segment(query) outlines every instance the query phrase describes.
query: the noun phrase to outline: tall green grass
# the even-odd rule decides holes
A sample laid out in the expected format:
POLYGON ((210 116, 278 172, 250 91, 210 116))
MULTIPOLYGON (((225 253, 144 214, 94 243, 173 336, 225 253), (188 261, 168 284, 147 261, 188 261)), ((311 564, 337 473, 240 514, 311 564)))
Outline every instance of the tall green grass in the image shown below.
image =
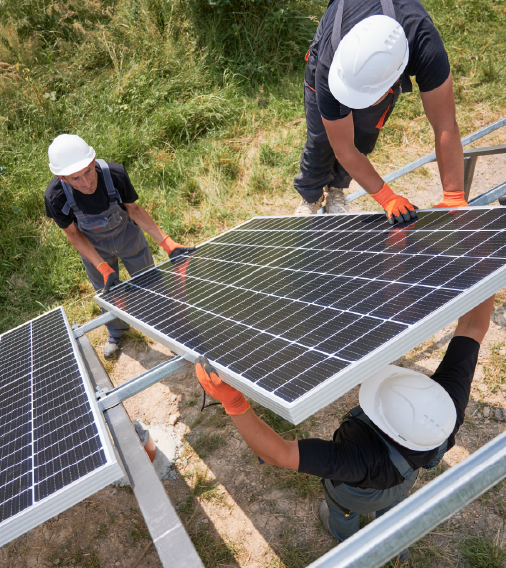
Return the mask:
MULTIPOLYGON (((48 167, 47 148, 55 136, 66 131, 82 135, 96 150, 99 157, 125 165, 145 207, 169 234, 185 243, 196 242, 264 210, 272 200, 292 198, 291 178, 295 175, 303 141, 303 57, 326 3, 318 0, 192 0, 3 0, 0 15, 0 167, 8 171, 0 177, 0 332, 63 302, 72 319, 91 317, 93 304, 82 299, 92 293, 78 256, 60 229, 44 218, 43 192, 52 177, 48 167)), ((445 40, 454 70, 458 103, 464 131, 470 128, 474 110, 497 112, 505 107, 506 18, 503 2, 492 0, 426 0, 426 4, 445 40)), ((409 122, 423 114, 417 94, 403 96, 379 143, 391 152, 400 147, 409 122)), ((420 124, 420 140, 430 141, 429 127, 420 124)), ((164 258, 155 243, 149 241, 159 261, 164 258)))

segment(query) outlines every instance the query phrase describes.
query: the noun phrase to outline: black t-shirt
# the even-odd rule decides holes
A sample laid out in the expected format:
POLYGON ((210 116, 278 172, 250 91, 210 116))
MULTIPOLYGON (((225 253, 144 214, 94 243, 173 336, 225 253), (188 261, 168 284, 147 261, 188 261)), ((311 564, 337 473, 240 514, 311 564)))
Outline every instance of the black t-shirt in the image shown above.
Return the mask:
MULTIPOLYGON (((319 439, 306 439, 298 442, 300 456, 299 471, 342 482, 355 487, 379 489, 387 489, 403 483, 404 479, 390 460, 386 446, 372 428, 356 418, 347 421, 335 432, 333 441, 326 441, 319 439)), ((455 436, 463 422, 466 408, 469 400, 471 385, 478 358, 479 344, 473 339, 466 337, 453 337, 442 361, 432 378, 448 392, 456 407, 457 417, 455 429, 449 438, 448 450, 455 445, 455 436)), ((414 469, 427 465, 437 453, 437 449, 422 452, 408 449, 391 440, 392 444, 414 469)))
MULTIPOLYGON (((55 221, 60 228, 64 229, 70 226, 76 220, 75 216, 71 210, 69 215, 64 215, 62 210, 67 201, 61 181, 55 176, 46 189, 44 194, 45 202, 46 215, 55 221)), ((95 166, 98 176, 98 182, 96 191, 92 194, 85 194, 73 189, 73 195, 77 206, 84 214, 99 214, 109 208, 109 203, 106 186, 102 175, 100 167, 96 161, 95 166)), ((113 162, 107 162, 109 167, 114 186, 118 191, 123 202, 126 203, 133 203, 139 198, 131 182, 124 166, 113 162)))
MULTIPOLYGON (((428 92, 442 85, 449 76, 450 68, 447 54, 442 40, 430 17, 419 0, 393 0, 396 19, 403 27, 409 46, 409 60, 401 81, 403 92, 410 90, 410 76, 415 77, 421 92, 428 92)), ((334 0, 328 7, 321 20, 312 49, 318 56, 315 78, 315 89, 320 115, 327 120, 337 120, 349 114, 349 108, 342 106, 333 96, 328 85, 328 76, 334 53, 331 42, 332 33, 339 0, 334 0)), ((380 0, 367 0, 355 1, 345 0, 341 33, 341 39, 359 22, 372 15, 383 14, 380 0)))

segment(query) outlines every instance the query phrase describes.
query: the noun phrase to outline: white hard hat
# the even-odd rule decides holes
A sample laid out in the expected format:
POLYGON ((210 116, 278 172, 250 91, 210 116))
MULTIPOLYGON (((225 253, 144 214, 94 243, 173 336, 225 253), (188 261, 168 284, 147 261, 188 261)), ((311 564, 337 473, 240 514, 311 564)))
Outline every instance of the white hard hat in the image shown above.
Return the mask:
POLYGON ((329 72, 329 87, 332 94, 340 103, 352 109, 362 109, 371 106, 383 96, 401 75, 407 65, 409 57, 409 45, 402 26, 394 19, 384 15, 375 15, 364 19, 355 25, 345 36, 341 41, 335 53, 329 72))
POLYGON ((63 134, 56 137, 53 141, 48 150, 49 162, 49 168, 53 174, 63 176, 75 173, 87 167, 95 157, 95 151, 83 139, 76 135, 67 134, 63 134))
POLYGON ((455 406, 447 391, 435 381, 423 374, 411 370, 389 365, 367 379, 362 384, 359 393, 360 406, 371 421, 382 431, 399 444, 412 450, 425 451, 436 448, 444 442, 454 430, 457 416, 455 406))

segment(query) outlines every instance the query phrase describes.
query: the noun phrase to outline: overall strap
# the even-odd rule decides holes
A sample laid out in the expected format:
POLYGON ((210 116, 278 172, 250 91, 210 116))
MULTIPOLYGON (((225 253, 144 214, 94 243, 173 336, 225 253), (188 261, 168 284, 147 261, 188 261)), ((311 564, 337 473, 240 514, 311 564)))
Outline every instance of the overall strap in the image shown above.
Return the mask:
POLYGON ((335 52, 341 40, 341 32, 343 12, 344 4, 344 0, 340 0, 337 10, 335 18, 334 23, 331 40, 332 47, 335 52))
MULTIPOLYGON (((339 6, 338 6, 335 18, 334 23, 331 41, 332 47, 335 53, 342 38, 341 37, 342 20, 343 16, 344 0, 340 0, 339 6)), ((380 0, 382 8, 384 14, 396 20, 395 12, 392 0, 380 0)))
POLYGON ((109 202, 112 202, 118 200, 121 204, 122 201, 119 193, 114 186, 109 167, 106 161, 97 158, 96 161, 99 165, 103 176, 107 191, 109 202))
POLYGON ((353 417, 363 422, 373 429, 376 434, 381 438, 387 448, 390 459, 393 464, 402 476, 407 480, 413 473, 413 469, 406 460, 386 437, 379 430, 364 413, 360 406, 351 409, 350 413, 353 417))
POLYGON ((391 17, 392 19, 396 19, 395 12, 392 0, 381 0, 381 4, 384 15, 391 17))
POLYGON ((71 186, 67 183, 65 181, 61 180, 62 187, 64 192, 67 199, 66 203, 62 209, 62 213, 65 215, 69 215, 71 209, 78 212, 81 210, 77 206, 73 195, 73 191, 71 186))

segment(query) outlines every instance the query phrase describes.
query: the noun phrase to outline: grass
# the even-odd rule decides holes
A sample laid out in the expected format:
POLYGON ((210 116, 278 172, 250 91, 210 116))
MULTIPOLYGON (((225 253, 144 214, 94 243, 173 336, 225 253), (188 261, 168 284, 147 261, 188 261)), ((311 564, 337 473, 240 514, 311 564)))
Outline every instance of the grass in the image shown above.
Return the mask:
POLYGON ((211 568, 215 568, 221 565, 236 565, 236 557, 238 553, 237 546, 232 542, 226 542, 218 536, 211 533, 208 527, 204 524, 199 523, 197 527, 190 531, 190 536, 195 547, 201 559, 206 567, 211 568))
POLYGON ((309 432, 307 429, 310 419, 298 425, 294 425, 281 417, 269 409, 263 407, 257 403, 253 403, 252 408, 259 417, 285 439, 291 439, 291 440, 309 437, 309 432))
POLYGON ((464 558, 472 568, 504 568, 506 560, 506 550, 489 537, 480 536, 478 537, 469 537, 460 544, 460 549, 464 558))
POLYGON ((274 466, 266 465, 262 470, 263 474, 268 478, 267 483, 269 485, 273 484, 276 488, 286 488, 294 491, 297 496, 303 498, 319 496, 323 496, 321 483, 318 477, 274 466))
POLYGON ((100 568, 101 565, 96 551, 89 545, 82 545, 75 540, 70 540, 59 546, 53 548, 51 555, 44 559, 45 566, 79 566, 82 568, 100 568))
POLYGON ((223 446, 226 442, 224 438, 218 434, 212 433, 201 433, 193 444, 193 448, 196 453, 202 458, 206 457, 211 454, 219 448, 223 446))
POLYGON ((497 392, 506 382, 506 361, 503 353, 501 353, 504 347, 504 343, 496 344, 491 347, 491 353, 487 365, 483 365, 484 379, 485 383, 493 393, 497 392))
MULTIPOLYGON (((302 78, 303 56, 326 4, 317 0, 235 0, 229 5, 223 1, 99 0, 95 1, 4 0, 0 32, 0 222, 0 333, 62 303, 72 321, 81 322, 94 317, 93 294, 80 260, 62 231, 44 217, 43 191, 52 177, 47 167, 47 146, 58 133, 75 132, 90 142, 100 157, 125 164, 141 202, 167 233, 185 244, 197 243, 256 214, 261 214, 293 197, 292 178, 296 174, 304 137, 302 78)), ((425 4, 446 43, 455 79, 459 121, 463 135, 505 112, 506 15, 498 0, 425 0, 425 4)), ((410 160, 410 152, 424 153, 432 145, 432 134, 416 92, 404 95, 383 133, 372 159, 380 171, 393 169, 410 160)), ((164 253, 148 238, 157 262, 165 258, 164 253)), ((367 197, 363 206, 371 208, 367 197)))

